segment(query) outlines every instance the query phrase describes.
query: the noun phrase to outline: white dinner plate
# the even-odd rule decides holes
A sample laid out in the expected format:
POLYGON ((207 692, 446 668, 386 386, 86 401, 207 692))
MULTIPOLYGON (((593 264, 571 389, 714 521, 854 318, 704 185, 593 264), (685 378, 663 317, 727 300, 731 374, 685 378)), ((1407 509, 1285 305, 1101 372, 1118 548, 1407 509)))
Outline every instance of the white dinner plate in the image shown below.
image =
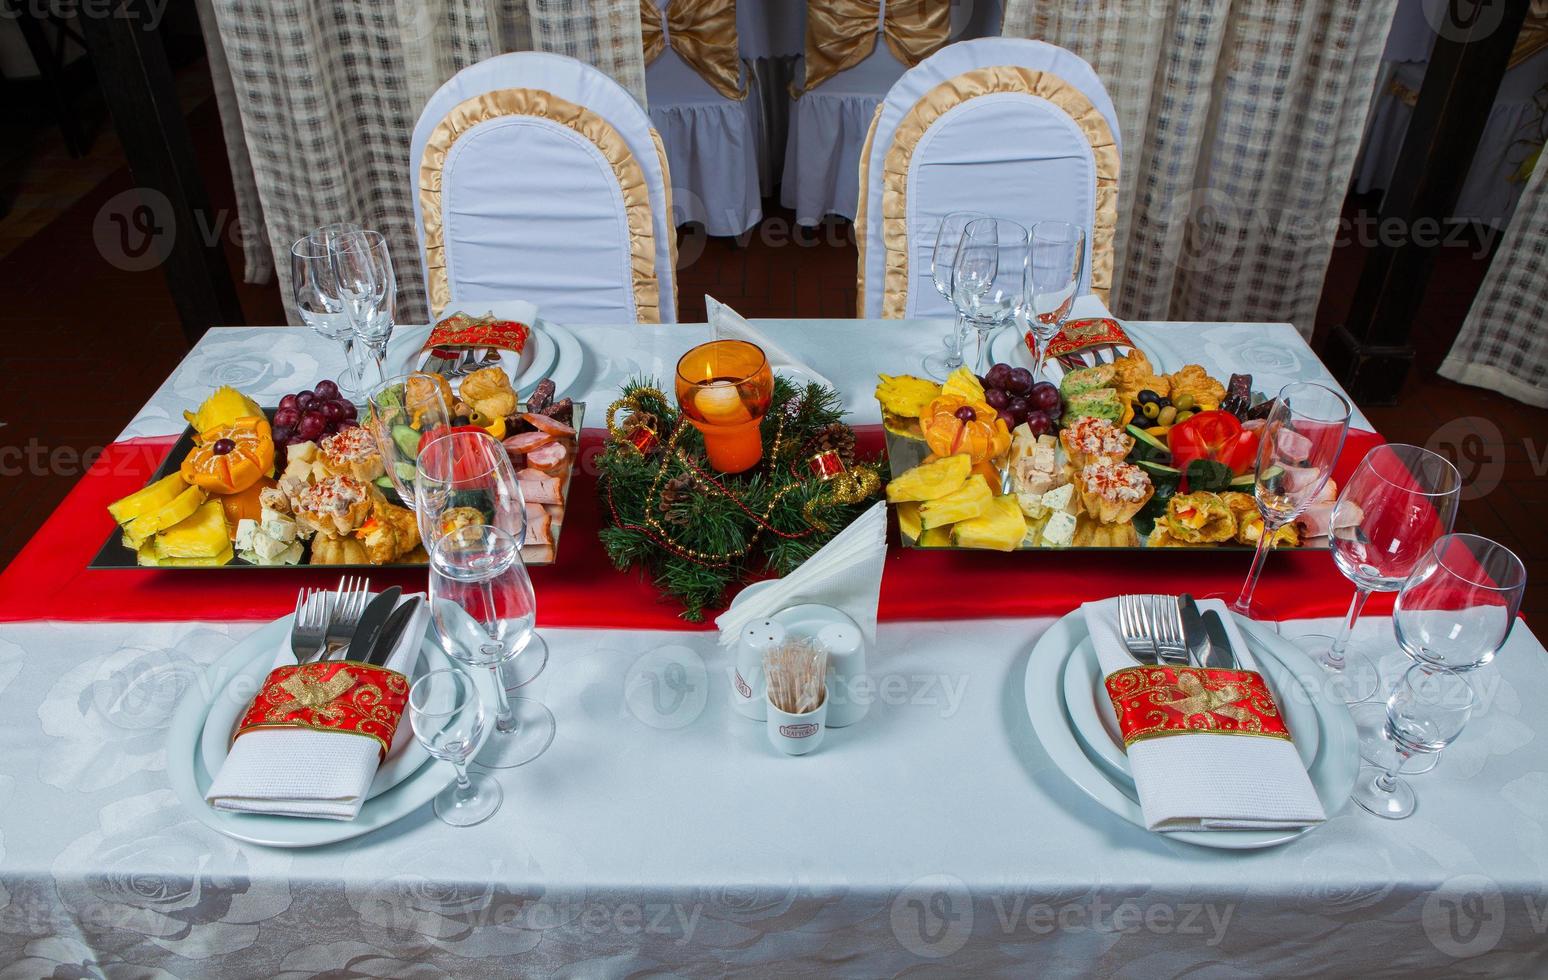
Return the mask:
MULTIPOLYGON (((1158 336, 1156 331, 1123 322, 1124 331, 1144 351, 1157 372, 1164 373, 1176 371, 1189 361, 1158 336)), ((989 348, 991 363, 1007 363, 1014 367, 1033 368, 1033 357, 1024 340, 1025 330, 1006 326, 990 337, 989 348)), ((1051 381, 1057 383, 1064 373, 1061 365, 1055 359, 1049 359, 1048 372, 1051 381)))
MULTIPOLYGON (((1065 663, 1087 634, 1083 613, 1078 609, 1055 622, 1033 647, 1026 669, 1024 691, 1031 725, 1051 762, 1080 789, 1111 812, 1144 830, 1144 820, 1132 782, 1121 779, 1096 762, 1078 739, 1066 708, 1061 677, 1065 663)), ((1301 692, 1289 691, 1286 699, 1305 698, 1313 705, 1320 729, 1318 750, 1307 771, 1329 818, 1346 805, 1359 767, 1357 734, 1346 706, 1323 696, 1315 667, 1302 651, 1276 634, 1239 617, 1237 622, 1247 643, 1266 666, 1271 658, 1301 681, 1301 692)), ((1166 832, 1164 837, 1204 847, 1224 849, 1257 849, 1285 843, 1316 827, 1287 830, 1235 830, 1166 832)))
POLYGON ((585 365, 585 351, 575 334, 565 326, 540 319, 540 323, 555 352, 555 363, 548 375, 555 385, 554 400, 581 394, 573 390, 585 365))
MULTIPOLYGON (((1091 640, 1082 639, 1066 662, 1062 674, 1065 705, 1077 737, 1083 745, 1108 772, 1132 784, 1121 733, 1105 687, 1102 670, 1091 640)), ((1257 669, 1265 678, 1276 701, 1280 706, 1303 764, 1309 768, 1316 756, 1320 741, 1320 725, 1312 701, 1300 693, 1301 683, 1270 651, 1255 646, 1251 651, 1257 669)))
MULTIPOLYGON (((210 706, 203 729, 200 751, 204 770, 212 779, 224 763, 239 722, 273 666, 276 649, 255 651, 250 661, 235 672, 230 682, 216 694, 210 706)), ((404 723, 397 728, 394 739, 368 790, 367 799, 373 798, 411 775, 430 759, 429 754, 413 735, 410 724, 404 723)), ((436 653, 432 639, 425 637, 409 675, 411 683, 427 672, 436 653)))
MULTIPOLYGON (((356 819, 349 821, 234 813, 212 810, 203 799, 211 781, 202 756, 202 736, 214 692, 224 691, 238 672, 263 650, 271 657, 290 629, 291 615, 259 629, 206 669, 201 681, 191 686, 174 712, 168 735, 167 774, 174 793, 196 818, 216 832, 248 843, 285 848, 319 846, 357 837, 388 825, 423 807, 456 776, 450 763, 435 761, 423 766, 395 786, 366 801, 356 819)), ((496 696, 490 671, 473 671, 472 676, 486 704, 493 704, 496 696)), ((432 667, 458 667, 434 644, 425 645, 432 667)), ((486 726, 479 745, 491 729, 486 726)))

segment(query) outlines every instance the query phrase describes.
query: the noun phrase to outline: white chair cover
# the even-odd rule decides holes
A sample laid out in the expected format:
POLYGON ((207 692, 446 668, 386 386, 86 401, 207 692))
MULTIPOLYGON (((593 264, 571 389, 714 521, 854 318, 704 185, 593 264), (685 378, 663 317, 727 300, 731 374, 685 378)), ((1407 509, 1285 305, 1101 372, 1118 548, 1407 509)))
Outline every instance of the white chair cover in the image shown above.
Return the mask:
MULTIPOLYGON (((909 163, 906 203, 908 277, 904 317, 950 316, 951 306, 935 291, 930 276, 934 236, 942 218, 954 210, 972 210, 1015 220, 1030 228, 1037 220, 1065 220, 1084 226, 1089 234, 1082 294, 1090 293, 1091 247, 1097 201, 1096 164, 1090 141, 1069 115, 1048 100, 1025 93, 996 92, 962 102, 942 115, 921 135, 909 163)), ((862 317, 882 317, 886 256, 883 235, 883 167, 898 126, 919 101, 941 83, 975 69, 1007 64, 1052 74, 1078 89, 1106 120, 1115 142, 1119 139, 1118 121, 1111 99, 1091 66, 1070 51, 1040 41, 1009 38, 986 38, 949 45, 904 74, 886 96, 876 126, 866 172, 864 227, 856 230, 864 236, 862 317)))
POLYGON ((711 236, 738 236, 762 218, 758 158, 759 144, 757 115, 761 102, 754 74, 747 72, 748 95, 738 102, 721 95, 669 46, 645 71, 650 120, 663 139, 673 183, 672 196, 674 223, 701 222, 711 236))
MULTIPOLYGON (((537 115, 501 115, 481 121, 460 136, 446 156, 441 176, 441 225, 450 301, 444 307, 473 306, 488 300, 519 299, 534 301, 548 319, 584 323, 614 323, 656 318, 636 305, 638 278, 655 278, 660 321, 675 322, 675 231, 670 219, 669 184, 648 116, 629 93, 601 71, 574 59, 549 53, 517 52, 491 58, 458 72, 429 99, 414 130, 410 156, 416 227, 422 260, 425 256, 426 232, 420 178, 427 145, 441 120, 468 99, 503 90, 539 90, 595 113, 620 135, 643 175, 649 206, 650 249, 641 262, 635 262, 630 243, 648 228, 631 230, 619 177, 596 144, 571 127, 537 115)), ((443 315, 433 283, 430 290, 432 316, 443 315)))

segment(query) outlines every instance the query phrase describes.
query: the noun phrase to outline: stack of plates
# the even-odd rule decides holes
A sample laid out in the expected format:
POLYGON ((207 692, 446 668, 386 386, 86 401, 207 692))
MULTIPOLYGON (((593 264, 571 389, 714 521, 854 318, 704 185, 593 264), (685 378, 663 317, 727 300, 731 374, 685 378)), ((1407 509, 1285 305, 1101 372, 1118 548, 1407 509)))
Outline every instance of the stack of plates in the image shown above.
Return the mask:
MULTIPOLYGON (((1025 678, 1025 695, 1032 726, 1053 763, 1077 786, 1110 811, 1143 829, 1145 824, 1125 752, 1082 612, 1078 609, 1054 624, 1035 646, 1029 658, 1025 678)), ((1326 697, 1322 671, 1292 643, 1240 616, 1238 626, 1282 710, 1298 751, 1326 812, 1331 817, 1347 803, 1359 767, 1358 738, 1346 705, 1326 697)), ((1286 830, 1233 830, 1170 832, 1166 837, 1206 847, 1230 849, 1264 848, 1291 840, 1315 828, 1286 830)))

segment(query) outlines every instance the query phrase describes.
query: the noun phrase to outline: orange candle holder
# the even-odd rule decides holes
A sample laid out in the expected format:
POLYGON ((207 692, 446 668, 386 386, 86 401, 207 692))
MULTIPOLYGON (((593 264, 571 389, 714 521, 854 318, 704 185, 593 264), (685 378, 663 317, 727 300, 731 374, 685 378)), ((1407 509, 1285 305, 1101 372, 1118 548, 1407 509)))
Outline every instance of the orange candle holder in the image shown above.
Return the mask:
POLYGON ((757 465, 762 457, 761 420, 768 411, 773 397, 773 374, 763 350, 753 344, 735 339, 705 343, 688 351, 676 365, 675 392, 681 412, 703 436, 710 466, 722 473, 741 473, 757 465))

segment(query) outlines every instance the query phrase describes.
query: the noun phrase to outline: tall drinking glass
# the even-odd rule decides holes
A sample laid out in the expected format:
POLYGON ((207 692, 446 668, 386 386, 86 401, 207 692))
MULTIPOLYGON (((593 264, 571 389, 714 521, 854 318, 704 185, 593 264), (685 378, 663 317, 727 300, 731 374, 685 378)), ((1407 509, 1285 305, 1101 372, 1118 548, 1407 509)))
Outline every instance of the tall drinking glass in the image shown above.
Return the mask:
POLYGON ((517 541, 503 530, 487 525, 468 525, 442 536, 431 550, 430 593, 432 616, 442 647, 449 656, 474 668, 484 668, 492 672, 498 697, 495 729, 474 761, 487 768, 511 768, 529 763, 544 753, 555 736, 555 718, 543 703, 531 698, 508 696, 500 667, 523 654, 535 634, 536 599, 517 541))
POLYGON ((971 222, 965 228, 954 264, 953 279, 954 304, 978 333, 975 372, 981 376, 989 369, 989 338, 996 330, 1012 320, 1024 302, 1028 249, 1028 233, 1020 224, 1002 219, 982 218, 971 222))
POLYGON ((358 398, 363 392, 353 329, 343 307, 343 302, 333 270, 330 252, 323 229, 319 229, 298 240, 291 247, 291 287, 295 304, 302 321, 316 333, 340 345, 345 356, 346 370, 340 377, 339 386, 342 392, 352 398, 358 398))
POLYGON ((447 668, 428 672, 413 684, 408 696, 408 713, 415 737, 431 756, 451 763, 456 771, 456 780, 433 798, 433 809, 438 818, 449 825, 459 827, 473 826, 486 820, 500 808, 504 793, 497 781, 488 775, 468 772, 467 766, 486 725, 484 709, 473 679, 462 670, 447 668))
POLYGON ((1082 227, 1068 222, 1045 220, 1034 224, 1030 233, 1029 266, 1024 314, 1027 327, 1037 345, 1034 374, 1035 381, 1047 381, 1045 368, 1049 343, 1058 333, 1069 316, 1078 294, 1084 268, 1086 233, 1082 227))
MULTIPOLYGON (((958 211, 949 213, 942 219, 936 234, 931 261, 932 282, 937 292, 949 302, 953 302, 952 280, 954 263, 965 227, 972 221, 989 217, 979 212, 958 211)), ((942 339, 945 351, 925 357, 922 367, 927 375, 938 380, 943 380, 962 363, 962 348, 966 331, 966 321, 959 309, 952 332, 942 339)))
POLYGON ((1254 493, 1264 524, 1249 573, 1231 609, 1250 618, 1262 618, 1253 605, 1254 592, 1277 530, 1300 515, 1322 490, 1334 468, 1346 434, 1351 408, 1345 397, 1323 385, 1309 382, 1294 382, 1281 389, 1262 429, 1256 463, 1254 493))

